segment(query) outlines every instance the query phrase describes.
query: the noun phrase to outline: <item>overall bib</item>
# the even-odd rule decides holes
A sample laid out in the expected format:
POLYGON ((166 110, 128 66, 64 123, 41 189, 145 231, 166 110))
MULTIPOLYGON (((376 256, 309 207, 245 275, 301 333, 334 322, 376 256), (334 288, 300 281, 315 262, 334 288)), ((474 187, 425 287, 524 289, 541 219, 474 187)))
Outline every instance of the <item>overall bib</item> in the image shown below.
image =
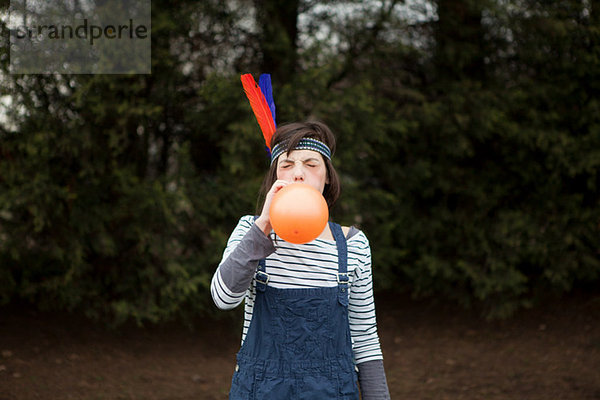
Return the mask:
POLYGON ((256 295, 252 319, 243 344, 237 355, 237 363, 230 393, 230 400, 313 400, 346 399, 359 400, 359 395, 348 318, 348 285, 346 240, 340 226, 330 222, 330 227, 336 242, 338 253, 338 287, 295 289, 277 289, 268 285, 269 278, 264 260, 260 261, 256 275, 256 295))

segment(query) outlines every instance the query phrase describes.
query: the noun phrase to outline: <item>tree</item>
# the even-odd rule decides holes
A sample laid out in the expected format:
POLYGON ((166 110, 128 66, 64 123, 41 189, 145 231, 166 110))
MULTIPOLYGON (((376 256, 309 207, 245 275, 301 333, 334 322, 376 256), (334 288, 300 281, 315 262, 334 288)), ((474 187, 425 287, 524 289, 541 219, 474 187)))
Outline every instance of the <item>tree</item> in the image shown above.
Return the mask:
POLYGON ((375 287, 455 301, 480 308, 487 316, 505 316, 549 293, 565 293, 576 287, 592 287, 598 282, 598 163, 599 17, 587 2, 474 2, 470 0, 423 2, 416 14, 401 1, 296 1, 288 2, 234 0, 177 3, 152 2, 152 75, 9 75, 7 35, 2 36, 0 86, 10 96, 0 128, 0 302, 26 300, 38 306, 81 311, 90 316, 117 324, 128 319, 157 322, 210 312, 209 283, 228 236, 240 215, 254 213, 258 188, 268 164, 260 131, 243 95, 239 74, 272 72, 279 123, 314 117, 329 123, 339 138, 334 161, 344 185, 341 199, 330 214, 342 224, 358 224, 369 236, 373 252, 375 287))

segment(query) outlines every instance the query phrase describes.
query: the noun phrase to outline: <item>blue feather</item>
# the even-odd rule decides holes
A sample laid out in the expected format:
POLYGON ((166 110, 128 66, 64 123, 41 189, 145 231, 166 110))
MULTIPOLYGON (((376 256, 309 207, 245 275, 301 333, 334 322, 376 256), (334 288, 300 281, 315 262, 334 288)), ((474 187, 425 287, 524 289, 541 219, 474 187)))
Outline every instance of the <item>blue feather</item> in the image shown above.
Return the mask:
POLYGON ((271 81, 271 77, 270 74, 261 74, 259 78, 259 86, 263 94, 270 109, 273 119, 273 121, 276 127, 276 109, 273 97, 271 81))

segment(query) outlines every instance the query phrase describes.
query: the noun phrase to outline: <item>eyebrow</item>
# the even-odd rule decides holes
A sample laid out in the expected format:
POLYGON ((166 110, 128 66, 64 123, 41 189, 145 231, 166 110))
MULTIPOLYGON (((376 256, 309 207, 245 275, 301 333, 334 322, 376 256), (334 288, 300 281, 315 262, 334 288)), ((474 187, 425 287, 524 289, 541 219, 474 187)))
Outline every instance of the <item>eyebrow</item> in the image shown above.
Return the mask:
MULTIPOLYGON (((300 161, 304 163, 308 162, 312 162, 317 161, 315 162, 320 162, 320 160, 316 157, 310 157, 305 159, 301 159, 298 161, 300 161)), ((290 159, 291 158, 286 158, 282 160, 277 164, 288 163, 293 163, 298 160, 294 160, 290 159)))

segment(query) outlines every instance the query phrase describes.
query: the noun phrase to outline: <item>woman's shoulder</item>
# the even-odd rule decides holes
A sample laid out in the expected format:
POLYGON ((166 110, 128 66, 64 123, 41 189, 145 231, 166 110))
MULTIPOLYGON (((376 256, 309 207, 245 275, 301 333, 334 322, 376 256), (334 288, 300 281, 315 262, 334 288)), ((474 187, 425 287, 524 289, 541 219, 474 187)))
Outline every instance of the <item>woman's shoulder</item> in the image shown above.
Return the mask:
POLYGON ((362 230, 355 226, 343 226, 342 229, 346 238, 347 238, 348 245, 358 246, 359 247, 369 247, 369 242, 365 234, 362 230))
POLYGON ((351 237, 350 232, 354 227, 352 226, 341 226, 343 233, 346 238, 350 238, 351 237))
POLYGON ((369 242, 364 232, 358 228, 354 226, 348 227, 347 243, 348 253, 349 257, 355 259, 359 260, 359 269, 363 269, 365 265, 370 264, 371 251, 369 242))
POLYGON ((240 216, 239 223, 249 224, 251 225, 253 224, 256 217, 255 215, 245 215, 241 217, 240 216))
POLYGON ((251 215, 245 215, 241 217, 240 217, 234 230, 234 232, 236 232, 239 234, 243 234, 249 230, 250 230, 254 223, 255 216, 251 215))

